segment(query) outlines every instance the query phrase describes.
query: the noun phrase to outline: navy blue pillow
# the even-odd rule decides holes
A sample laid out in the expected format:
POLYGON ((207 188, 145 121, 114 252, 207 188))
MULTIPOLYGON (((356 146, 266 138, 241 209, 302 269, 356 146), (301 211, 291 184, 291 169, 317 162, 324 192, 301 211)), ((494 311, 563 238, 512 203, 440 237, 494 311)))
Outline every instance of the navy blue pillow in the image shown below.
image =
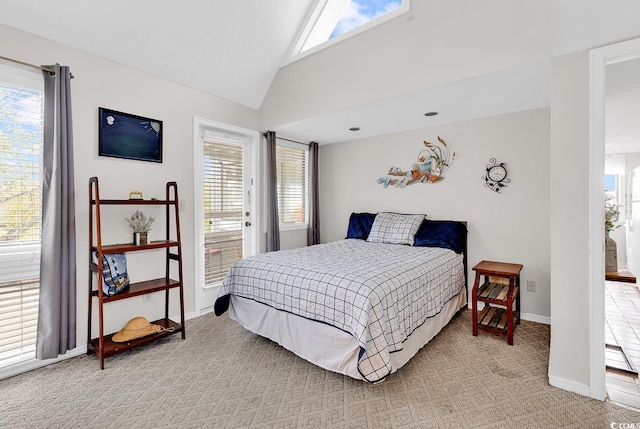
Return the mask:
POLYGON ((440 247, 450 249, 457 253, 461 253, 465 250, 465 246, 467 235, 467 229, 465 224, 457 221, 437 221, 425 219, 418 230, 415 237, 414 246, 429 247, 440 247))
POLYGON ((366 240, 367 239, 376 216, 376 214, 368 213, 352 213, 350 216, 347 234, 347 239, 351 238, 358 239, 366 240))

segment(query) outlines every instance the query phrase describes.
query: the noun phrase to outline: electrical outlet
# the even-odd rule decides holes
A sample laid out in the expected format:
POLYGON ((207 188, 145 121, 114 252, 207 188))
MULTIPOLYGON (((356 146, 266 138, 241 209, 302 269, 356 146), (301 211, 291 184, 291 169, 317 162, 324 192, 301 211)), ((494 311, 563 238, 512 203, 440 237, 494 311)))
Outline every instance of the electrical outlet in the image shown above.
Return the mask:
POLYGON ((185 210, 185 204, 183 199, 179 199, 179 212, 184 212, 185 210))
POLYGON ((144 294, 143 297, 143 302, 151 302, 152 300, 152 294, 144 294))
POLYGON ((531 280, 527 280, 526 287, 527 292, 530 292, 535 293, 536 289, 536 285, 535 281, 531 280))

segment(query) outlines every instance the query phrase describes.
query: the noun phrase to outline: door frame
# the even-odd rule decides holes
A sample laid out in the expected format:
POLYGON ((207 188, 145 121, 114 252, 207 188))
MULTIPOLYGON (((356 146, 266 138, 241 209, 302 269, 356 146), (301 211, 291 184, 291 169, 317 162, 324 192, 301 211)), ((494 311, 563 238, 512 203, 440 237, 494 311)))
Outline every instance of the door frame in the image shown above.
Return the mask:
MULTIPOLYGON (((259 131, 239 127, 195 116, 193 121, 194 175, 194 269, 195 277, 194 286, 195 314, 199 316, 213 311, 213 306, 203 307, 205 292, 203 285, 204 272, 203 211, 203 198, 199 198, 203 193, 203 178, 202 163, 204 151, 202 143, 203 131, 208 130, 230 135, 232 137, 247 140, 248 151, 243 152, 249 156, 243 155, 244 170, 249 173, 249 178, 245 177, 245 184, 249 182, 248 189, 244 189, 246 199, 246 191, 250 192, 252 212, 251 219, 252 226, 244 233, 249 234, 250 246, 243 249, 244 256, 255 255, 259 250, 259 232, 261 228, 261 191, 258 178, 259 171, 260 135, 259 131)), ((210 288, 206 291, 217 293, 216 288, 210 288)))
POLYGON ((590 397, 604 401, 606 396, 605 335, 605 294, 604 261, 604 207, 603 203, 605 142, 606 66, 612 64, 633 59, 640 58, 640 38, 590 50, 590 70, 589 171, 589 287, 589 326, 589 351, 590 397))

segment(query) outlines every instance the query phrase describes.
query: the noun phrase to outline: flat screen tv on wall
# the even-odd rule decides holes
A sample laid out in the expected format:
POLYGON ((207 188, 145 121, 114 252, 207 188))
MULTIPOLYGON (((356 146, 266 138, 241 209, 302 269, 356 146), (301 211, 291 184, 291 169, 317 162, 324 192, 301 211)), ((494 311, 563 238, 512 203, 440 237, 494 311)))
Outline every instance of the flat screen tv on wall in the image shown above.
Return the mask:
POLYGON ((162 132, 163 125, 162 121, 99 107, 99 155, 103 156, 162 163, 162 132))

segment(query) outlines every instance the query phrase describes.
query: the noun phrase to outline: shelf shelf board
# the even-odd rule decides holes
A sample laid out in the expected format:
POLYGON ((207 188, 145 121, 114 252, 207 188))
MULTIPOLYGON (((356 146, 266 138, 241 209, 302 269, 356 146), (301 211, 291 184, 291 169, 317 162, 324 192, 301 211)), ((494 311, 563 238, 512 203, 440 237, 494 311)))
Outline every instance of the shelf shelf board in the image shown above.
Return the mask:
MULTIPOLYGON (((507 301, 509 289, 509 284, 504 284, 492 282, 487 282, 477 289, 477 301, 484 302, 507 306, 507 301)), ((514 285, 512 298, 515 300, 519 293, 519 287, 514 285)))
MULTIPOLYGON (((507 333, 507 319, 508 315, 505 308, 497 307, 486 305, 481 312, 478 313, 478 327, 483 329, 505 334, 507 333)), ((518 312, 513 311, 514 325, 516 324, 518 316, 518 312)))
POLYGON ((523 267, 523 264, 503 263, 504 262, 487 261, 483 260, 472 268, 475 271, 481 272, 483 275, 490 276, 509 278, 515 277, 519 275, 523 267))
MULTIPOLYGON (((173 205, 177 204, 175 200, 148 200, 131 199, 133 200, 125 199, 100 199, 100 205, 167 205, 165 204, 173 205)), ((92 205, 97 204, 95 199, 90 201, 92 205)))
MULTIPOLYGON (((171 331, 165 331, 127 342, 115 342, 112 340, 113 334, 108 335, 104 337, 103 358, 124 352, 133 348, 145 345, 155 341, 161 338, 169 336, 183 331, 183 326, 169 319, 160 319, 150 323, 159 325, 167 329, 174 329, 171 331)), ((94 338, 89 343, 88 348, 88 352, 92 353, 99 357, 100 357, 99 338, 94 338)))
MULTIPOLYGON (((171 279, 160 278, 139 282, 133 283, 126 289, 113 296, 103 296, 103 303, 120 300, 156 292, 162 291, 181 286, 181 282, 171 279)), ((98 291, 93 289, 92 296, 97 297, 98 295, 98 291)))
POLYGON ((502 330, 506 328, 507 318, 507 314, 505 309, 491 306, 486 306, 483 310, 478 317, 478 321, 481 326, 490 327, 502 330))
MULTIPOLYGON (((180 244, 176 241, 172 240, 155 240, 145 244, 135 245, 131 243, 126 243, 107 245, 102 245, 102 250, 104 254, 109 254, 130 252, 137 251, 156 249, 166 248, 178 246, 180 244)), ((97 251, 96 246, 91 250, 97 251)))

